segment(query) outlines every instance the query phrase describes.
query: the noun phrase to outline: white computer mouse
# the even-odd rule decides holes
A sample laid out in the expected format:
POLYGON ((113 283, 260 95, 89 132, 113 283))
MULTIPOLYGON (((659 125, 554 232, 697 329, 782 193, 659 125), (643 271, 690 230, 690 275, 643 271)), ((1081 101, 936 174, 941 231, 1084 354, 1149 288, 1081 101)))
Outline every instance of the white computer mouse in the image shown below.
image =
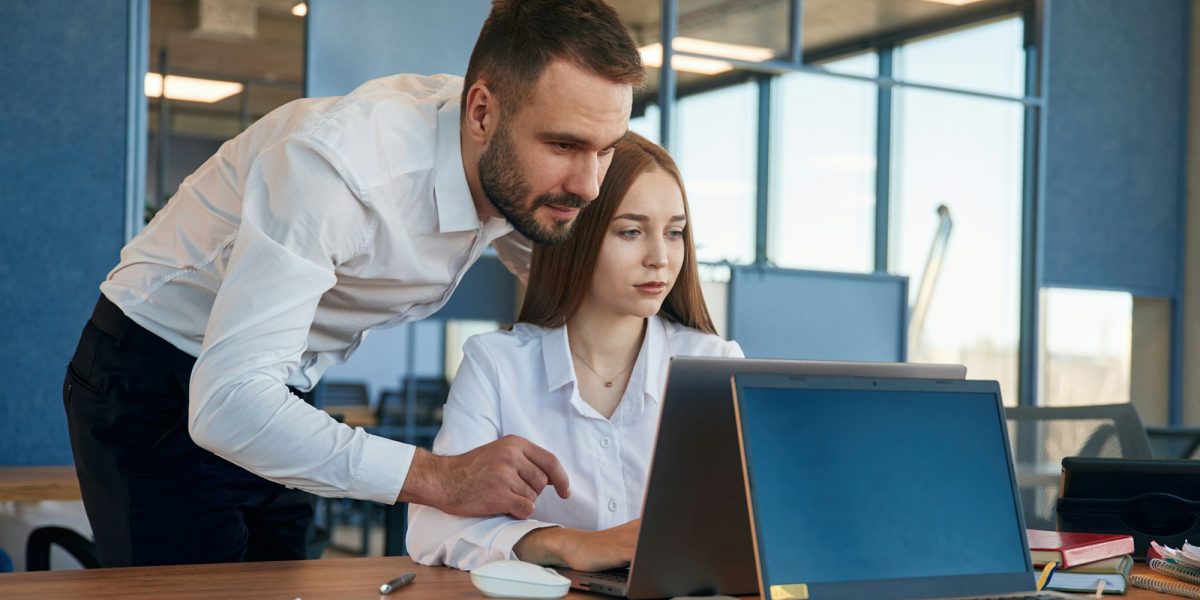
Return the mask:
POLYGON ((514 560, 501 560, 488 563, 470 571, 472 584, 486 596, 498 598, 524 598, 537 599, 560 598, 566 595, 570 587, 570 580, 560 575, 554 570, 531 563, 514 560))

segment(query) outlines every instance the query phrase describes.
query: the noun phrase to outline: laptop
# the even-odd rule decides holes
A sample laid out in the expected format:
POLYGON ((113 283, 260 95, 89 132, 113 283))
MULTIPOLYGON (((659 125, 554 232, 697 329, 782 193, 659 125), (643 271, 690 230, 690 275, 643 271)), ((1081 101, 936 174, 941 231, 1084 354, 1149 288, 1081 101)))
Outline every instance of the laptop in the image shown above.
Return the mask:
POLYGON ((720 594, 732 595, 757 594, 758 585, 745 495, 729 491, 742 489, 743 477, 730 381, 733 374, 750 372, 795 375, 859 376, 963 379, 967 368, 957 365, 674 357, 669 364, 654 455, 648 475, 639 540, 630 569, 601 573, 562 571, 576 589, 637 599, 720 594))
POLYGON ((1036 576, 1030 558, 998 383, 989 381, 875 379, 743 374, 734 376, 736 418, 745 470, 744 486, 750 510, 756 569, 764 600, 1032 598, 1072 598, 1056 592, 1036 592, 1036 576))

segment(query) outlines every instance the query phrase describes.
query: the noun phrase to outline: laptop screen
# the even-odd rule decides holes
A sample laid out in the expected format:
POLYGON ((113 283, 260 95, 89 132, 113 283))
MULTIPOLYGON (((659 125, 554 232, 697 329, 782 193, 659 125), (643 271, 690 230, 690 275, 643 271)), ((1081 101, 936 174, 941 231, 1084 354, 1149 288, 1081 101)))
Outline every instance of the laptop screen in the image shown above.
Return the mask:
POLYGON ((807 583, 1007 574, 1030 571, 1010 466, 1002 408, 994 382, 927 382, 775 377, 783 385, 769 385, 769 376, 738 378, 738 411, 764 586, 780 582, 807 583))

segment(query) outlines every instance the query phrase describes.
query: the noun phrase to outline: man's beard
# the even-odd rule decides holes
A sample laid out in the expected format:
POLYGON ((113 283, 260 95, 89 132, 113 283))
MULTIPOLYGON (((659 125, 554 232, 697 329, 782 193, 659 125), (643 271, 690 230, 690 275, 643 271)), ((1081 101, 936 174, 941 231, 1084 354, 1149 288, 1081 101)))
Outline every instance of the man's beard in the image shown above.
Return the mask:
POLYGON ((588 203, 578 196, 571 194, 554 195, 543 194, 533 199, 528 207, 521 207, 521 201, 529 195, 529 186, 519 169, 507 125, 502 120, 486 151, 481 156, 478 167, 478 174, 483 191, 491 203, 519 233, 534 242, 542 244, 557 244, 569 238, 578 219, 555 219, 551 226, 546 226, 536 220, 535 215, 538 208, 546 204, 583 209, 588 203))

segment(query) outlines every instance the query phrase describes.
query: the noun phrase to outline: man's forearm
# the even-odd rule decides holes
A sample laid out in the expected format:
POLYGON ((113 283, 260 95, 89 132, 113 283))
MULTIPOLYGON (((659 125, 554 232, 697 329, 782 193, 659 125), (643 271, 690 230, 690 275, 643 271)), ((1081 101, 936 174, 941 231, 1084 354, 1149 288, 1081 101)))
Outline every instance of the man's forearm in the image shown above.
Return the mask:
POLYGON ((437 456, 422 448, 417 448, 399 495, 396 501, 419 504, 437 507, 444 496, 440 475, 446 471, 439 468, 441 462, 450 458, 437 456))

